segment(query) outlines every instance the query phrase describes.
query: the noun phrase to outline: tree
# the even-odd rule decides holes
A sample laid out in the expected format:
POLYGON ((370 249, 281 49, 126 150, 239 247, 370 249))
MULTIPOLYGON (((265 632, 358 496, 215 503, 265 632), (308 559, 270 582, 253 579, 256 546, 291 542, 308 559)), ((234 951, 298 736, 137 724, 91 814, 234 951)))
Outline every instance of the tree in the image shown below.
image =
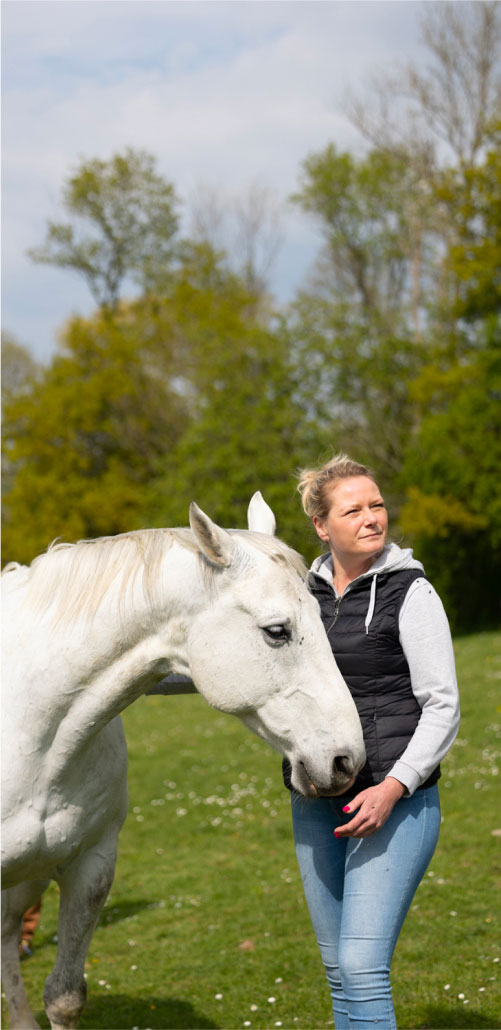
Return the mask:
POLYGON ((417 429, 407 444, 404 467, 408 496, 401 513, 401 523, 425 559, 427 570, 440 588, 455 627, 462 630, 497 624, 500 615, 497 600, 500 571, 501 519, 501 494, 498 471, 501 458, 501 285, 500 273, 501 155, 499 127, 495 125, 490 133, 490 143, 482 162, 457 177, 452 169, 444 178, 437 197, 455 217, 456 235, 442 261, 451 286, 438 308, 434 326, 435 334, 427 362, 411 388, 419 414, 417 429), (465 570, 474 570, 465 591, 465 570))
MULTIPOLYGON (((433 261, 429 267, 428 281, 432 286, 426 321, 432 321, 438 309, 439 319, 434 329, 450 336, 455 330, 448 317, 445 327, 443 321, 446 305, 451 316, 454 308, 452 294, 459 285, 456 276, 450 276, 452 251, 465 243, 465 216, 471 200, 469 179, 484 162, 485 152, 492 142, 492 128, 499 120, 501 109, 501 5, 498 0, 477 0, 463 3, 430 3, 423 6, 421 34, 430 59, 426 66, 417 67, 411 63, 374 78, 370 85, 370 93, 352 95, 348 106, 352 119, 375 150, 403 156, 414 169, 418 187, 408 195, 412 205, 419 191, 427 201, 426 210, 432 214, 435 241, 433 261)), ((429 222, 420 203, 413 217, 417 246, 415 250, 413 277, 418 282, 417 269, 426 266, 426 256, 421 253, 420 242, 429 232, 429 222)))
MULTIPOLYGON (((17 341, 13 336, 6 332, 2 332, 2 376, 1 389, 3 414, 14 401, 22 403, 22 397, 28 395, 43 374, 43 368, 33 357, 28 349, 17 341)), ((5 419, 3 419, 4 429, 2 455, 2 496, 6 495, 12 487, 16 472, 16 467, 9 452, 9 443, 5 431, 5 419)))
POLYGON ((423 414, 417 437, 409 443, 405 460, 407 499, 399 516, 402 528, 415 545, 429 575, 441 593, 455 630, 460 631, 499 625, 499 580, 501 573, 501 492, 499 483, 501 455, 501 325, 486 324, 484 331, 487 338, 469 358, 446 370, 430 366, 415 384, 415 391, 423 414))
POLYGON ((144 496, 158 463, 173 446, 183 428, 184 402, 157 373, 148 338, 137 338, 142 326, 127 307, 112 320, 99 313, 89 320, 73 319, 64 330, 64 354, 58 355, 30 389, 10 399, 4 409, 4 440, 10 466, 14 469, 3 504, 3 538, 4 560, 29 561, 57 536, 70 540, 127 531, 143 524, 144 496))
POLYGON ((452 170, 444 176, 438 191, 440 202, 444 204, 448 212, 454 211, 456 233, 449 250, 446 263, 450 275, 457 285, 454 307, 454 315, 463 322, 471 324, 501 312, 501 119, 486 129, 485 152, 482 163, 466 170, 460 178, 452 170))
POLYGON ((500 542, 501 502, 495 471, 501 457, 499 444, 501 248, 500 87, 500 4, 429 4, 424 14, 424 36, 431 59, 426 71, 402 70, 374 91, 380 111, 360 102, 357 121, 373 147, 361 160, 330 147, 306 160, 297 202, 319 221, 325 243, 312 285, 298 297, 289 324, 296 354, 302 357, 303 376, 296 386, 333 450, 343 447, 375 468, 393 509, 441 592, 456 629, 490 624, 497 619, 496 592, 500 569, 495 554, 500 542), (465 588, 465 569, 475 569, 465 588))
POLYGON ((49 221, 45 244, 28 252, 34 261, 76 271, 84 277, 98 306, 103 309, 115 310, 125 280, 133 282, 144 292, 157 285, 170 273, 174 251, 174 239, 178 225, 174 188, 155 169, 156 159, 146 152, 127 148, 122 154, 117 153, 108 162, 96 158, 82 162, 69 177, 63 188, 62 205, 71 220, 64 222, 49 221))
POLYGON ((486 129, 501 104, 501 7, 497 0, 458 5, 434 3, 425 9, 423 20, 423 39, 433 60, 425 73, 421 72, 411 65, 408 70, 408 83, 411 101, 428 123, 428 129, 449 146, 456 161, 463 169, 472 167, 481 153, 485 141, 486 129))
POLYGON ((325 243, 310 290, 301 292, 287 321, 294 348, 294 363, 300 371, 296 388, 323 442, 322 450, 347 448, 375 465, 394 507, 398 498, 404 446, 414 423, 414 407, 410 402, 409 387, 424 359, 421 324, 426 318, 425 294, 427 267, 425 259, 433 234, 427 194, 421 196, 415 171, 404 155, 373 151, 360 160, 331 146, 307 159, 303 166, 300 189, 294 199, 319 222, 325 243), (430 226, 418 241, 413 220, 418 205, 422 211, 422 224, 430 226), (417 255, 421 265, 416 272, 417 255))
POLYGON ((293 399, 287 341, 274 326, 260 322, 254 297, 207 245, 183 243, 176 267, 161 293, 152 293, 120 306, 112 315, 99 313, 90 319, 73 319, 65 329, 63 350, 20 404, 14 401, 6 408, 6 429, 16 474, 4 501, 4 560, 29 560, 59 534, 68 540, 116 533, 144 526, 187 524, 189 502, 194 499, 225 525, 245 526, 247 505, 254 490, 261 489, 276 511, 281 534, 299 545, 307 527, 294 500, 294 467, 306 460, 302 412, 293 399))
POLYGON ((38 379, 42 372, 42 367, 34 358, 29 349, 20 343, 10 334, 2 331, 2 341, 1 345, 2 355, 2 406, 23 392, 29 390, 34 381, 38 379))
POLYGON ((259 299, 265 298, 269 292, 269 275, 282 242, 280 208, 270 191, 254 182, 245 193, 231 197, 214 188, 199 186, 191 204, 192 236, 194 240, 207 244, 216 251, 225 256, 229 266, 243 281, 249 293, 259 299))
POLYGON ((148 521, 155 525, 186 524, 189 502, 194 499, 224 526, 245 526, 247 506, 252 494, 259 488, 276 512, 279 533, 290 543, 301 549, 309 547, 308 529, 295 500, 294 468, 313 458, 309 430, 301 406, 294 398, 288 339, 275 324, 264 324, 246 283, 217 264, 208 277, 210 290, 200 281, 200 266, 187 263, 170 285, 168 294, 160 301, 163 338, 175 337, 177 350, 176 382, 188 404, 190 418, 167 463, 163 462, 151 484, 148 521))
POLYGON ((419 307, 423 304, 421 282, 416 280, 416 270, 425 273, 424 251, 434 234, 429 194, 406 153, 375 150, 358 160, 348 153, 340 153, 331 143, 322 151, 307 158, 303 165, 299 191, 292 199, 315 218, 320 226, 325 243, 323 255, 317 274, 317 286, 324 287, 341 301, 348 301, 359 309, 363 317, 389 333, 404 327, 419 336, 419 307))
POLYGON ((501 6, 498 0, 475 0, 461 3, 429 3, 423 6, 421 34, 430 59, 424 70, 410 63, 405 67, 397 67, 392 73, 373 76, 369 90, 349 98, 348 109, 353 121, 374 148, 408 152, 419 166, 423 175, 432 175, 443 163, 464 169, 472 167, 481 157, 487 128, 499 110, 501 102, 501 6))

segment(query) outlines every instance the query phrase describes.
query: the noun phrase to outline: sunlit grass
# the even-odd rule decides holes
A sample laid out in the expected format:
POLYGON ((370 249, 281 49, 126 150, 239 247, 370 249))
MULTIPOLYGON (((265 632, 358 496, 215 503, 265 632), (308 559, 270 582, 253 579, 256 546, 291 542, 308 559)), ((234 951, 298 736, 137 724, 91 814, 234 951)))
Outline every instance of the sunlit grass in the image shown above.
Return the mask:
MULTIPOLYGON (((187 1028, 317 1028, 333 1026, 328 991, 304 901, 292 845, 288 793, 282 788, 279 757, 232 719, 210 710, 199 697, 142 699, 124 714, 130 757, 130 813, 122 834, 116 879, 89 952, 86 973, 90 997, 80 1027, 108 1030, 187 1028)), ((495 854, 500 845, 501 719, 500 715, 501 635, 481 634, 455 643, 464 714, 459 739, 444 767, 441 790, 444 821, 439 846, 404 927, 395 956, 392 979, 399 1028, 501 1027, 498 959, 501 953, 496 942, 495 854)), ((49 1026, 41 1007, 43 982, 55 957, 57 888, 47 892, 33 957, 22 963, 29 995, 42 1027, 49 1026)))

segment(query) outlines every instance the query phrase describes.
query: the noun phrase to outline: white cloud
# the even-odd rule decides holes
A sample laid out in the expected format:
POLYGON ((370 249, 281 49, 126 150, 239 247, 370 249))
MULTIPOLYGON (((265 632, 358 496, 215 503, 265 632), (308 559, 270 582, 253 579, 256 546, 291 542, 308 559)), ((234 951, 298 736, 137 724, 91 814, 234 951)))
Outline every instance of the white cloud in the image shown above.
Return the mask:
MULTIPOLYGON (((36 0, 6 0, 3 5, 4 82, 3 149, 3 324, 42 357, 51 354, 56 329, 75 307, 89 311, 93 303, 72 275, 31 265, 24 250, 42 241, 47 217, 55 217, 61 182, 82 157, 107 156, 125 146, 143 147, 157 156, 159 167, 185 198, 199 182, 216 183, 233 194, 257 180, 285 198, 295 186, 301 160, 333 139, 340 147, 356 147, 358 137, 340 109, 345 85, 360 82, 367 71, 417 55, 419 2, 331 2, 276 0, 235 2, 171 0, 36 0)), ((291 215, 285 247, 277 268, 275 287, 282 297, 292 292, 314 251, 315 231, 291 215)))

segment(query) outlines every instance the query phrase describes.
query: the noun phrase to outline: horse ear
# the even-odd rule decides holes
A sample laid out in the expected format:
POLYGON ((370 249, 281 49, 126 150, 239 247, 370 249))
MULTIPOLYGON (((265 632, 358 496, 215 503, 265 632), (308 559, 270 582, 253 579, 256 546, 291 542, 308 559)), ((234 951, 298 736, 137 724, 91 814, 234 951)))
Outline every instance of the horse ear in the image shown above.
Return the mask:
POLYGON ((229 566, 232 562, 235 550, 235 542, 228 532, 216 525, 193 501, 189 509, 189 518, 192 531, 203 554, 212 562, 222 566, 229 566))
POLYGON ((272 510, 264 500, 260 491, 257 491, 252 497, 248 507, 248 527, 250 531, 260 532, 274 536, 276 528, 276 521, 272 510))

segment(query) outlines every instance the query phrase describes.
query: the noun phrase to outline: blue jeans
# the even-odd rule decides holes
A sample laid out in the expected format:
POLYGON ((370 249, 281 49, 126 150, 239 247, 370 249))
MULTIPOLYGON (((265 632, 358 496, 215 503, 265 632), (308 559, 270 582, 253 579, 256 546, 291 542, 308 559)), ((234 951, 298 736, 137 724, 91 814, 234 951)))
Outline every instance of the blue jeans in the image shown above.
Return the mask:
POLYGON ((396 1030, 389 975, 391 960, 398 936, 415 892, 432 857, 438 838, 440 823, 440 806, 437 786, 433 786, 398 801, 384 826, 372 836, 362 839, 333 837, 333 829, 354 817, 341 812, 346 801, 343 797, 307 799, 292 794, 292 809, 295 846, 306 899, 331 990, 336 1030, 373 1030, 376 1023, 383 1030, 396 1030))

